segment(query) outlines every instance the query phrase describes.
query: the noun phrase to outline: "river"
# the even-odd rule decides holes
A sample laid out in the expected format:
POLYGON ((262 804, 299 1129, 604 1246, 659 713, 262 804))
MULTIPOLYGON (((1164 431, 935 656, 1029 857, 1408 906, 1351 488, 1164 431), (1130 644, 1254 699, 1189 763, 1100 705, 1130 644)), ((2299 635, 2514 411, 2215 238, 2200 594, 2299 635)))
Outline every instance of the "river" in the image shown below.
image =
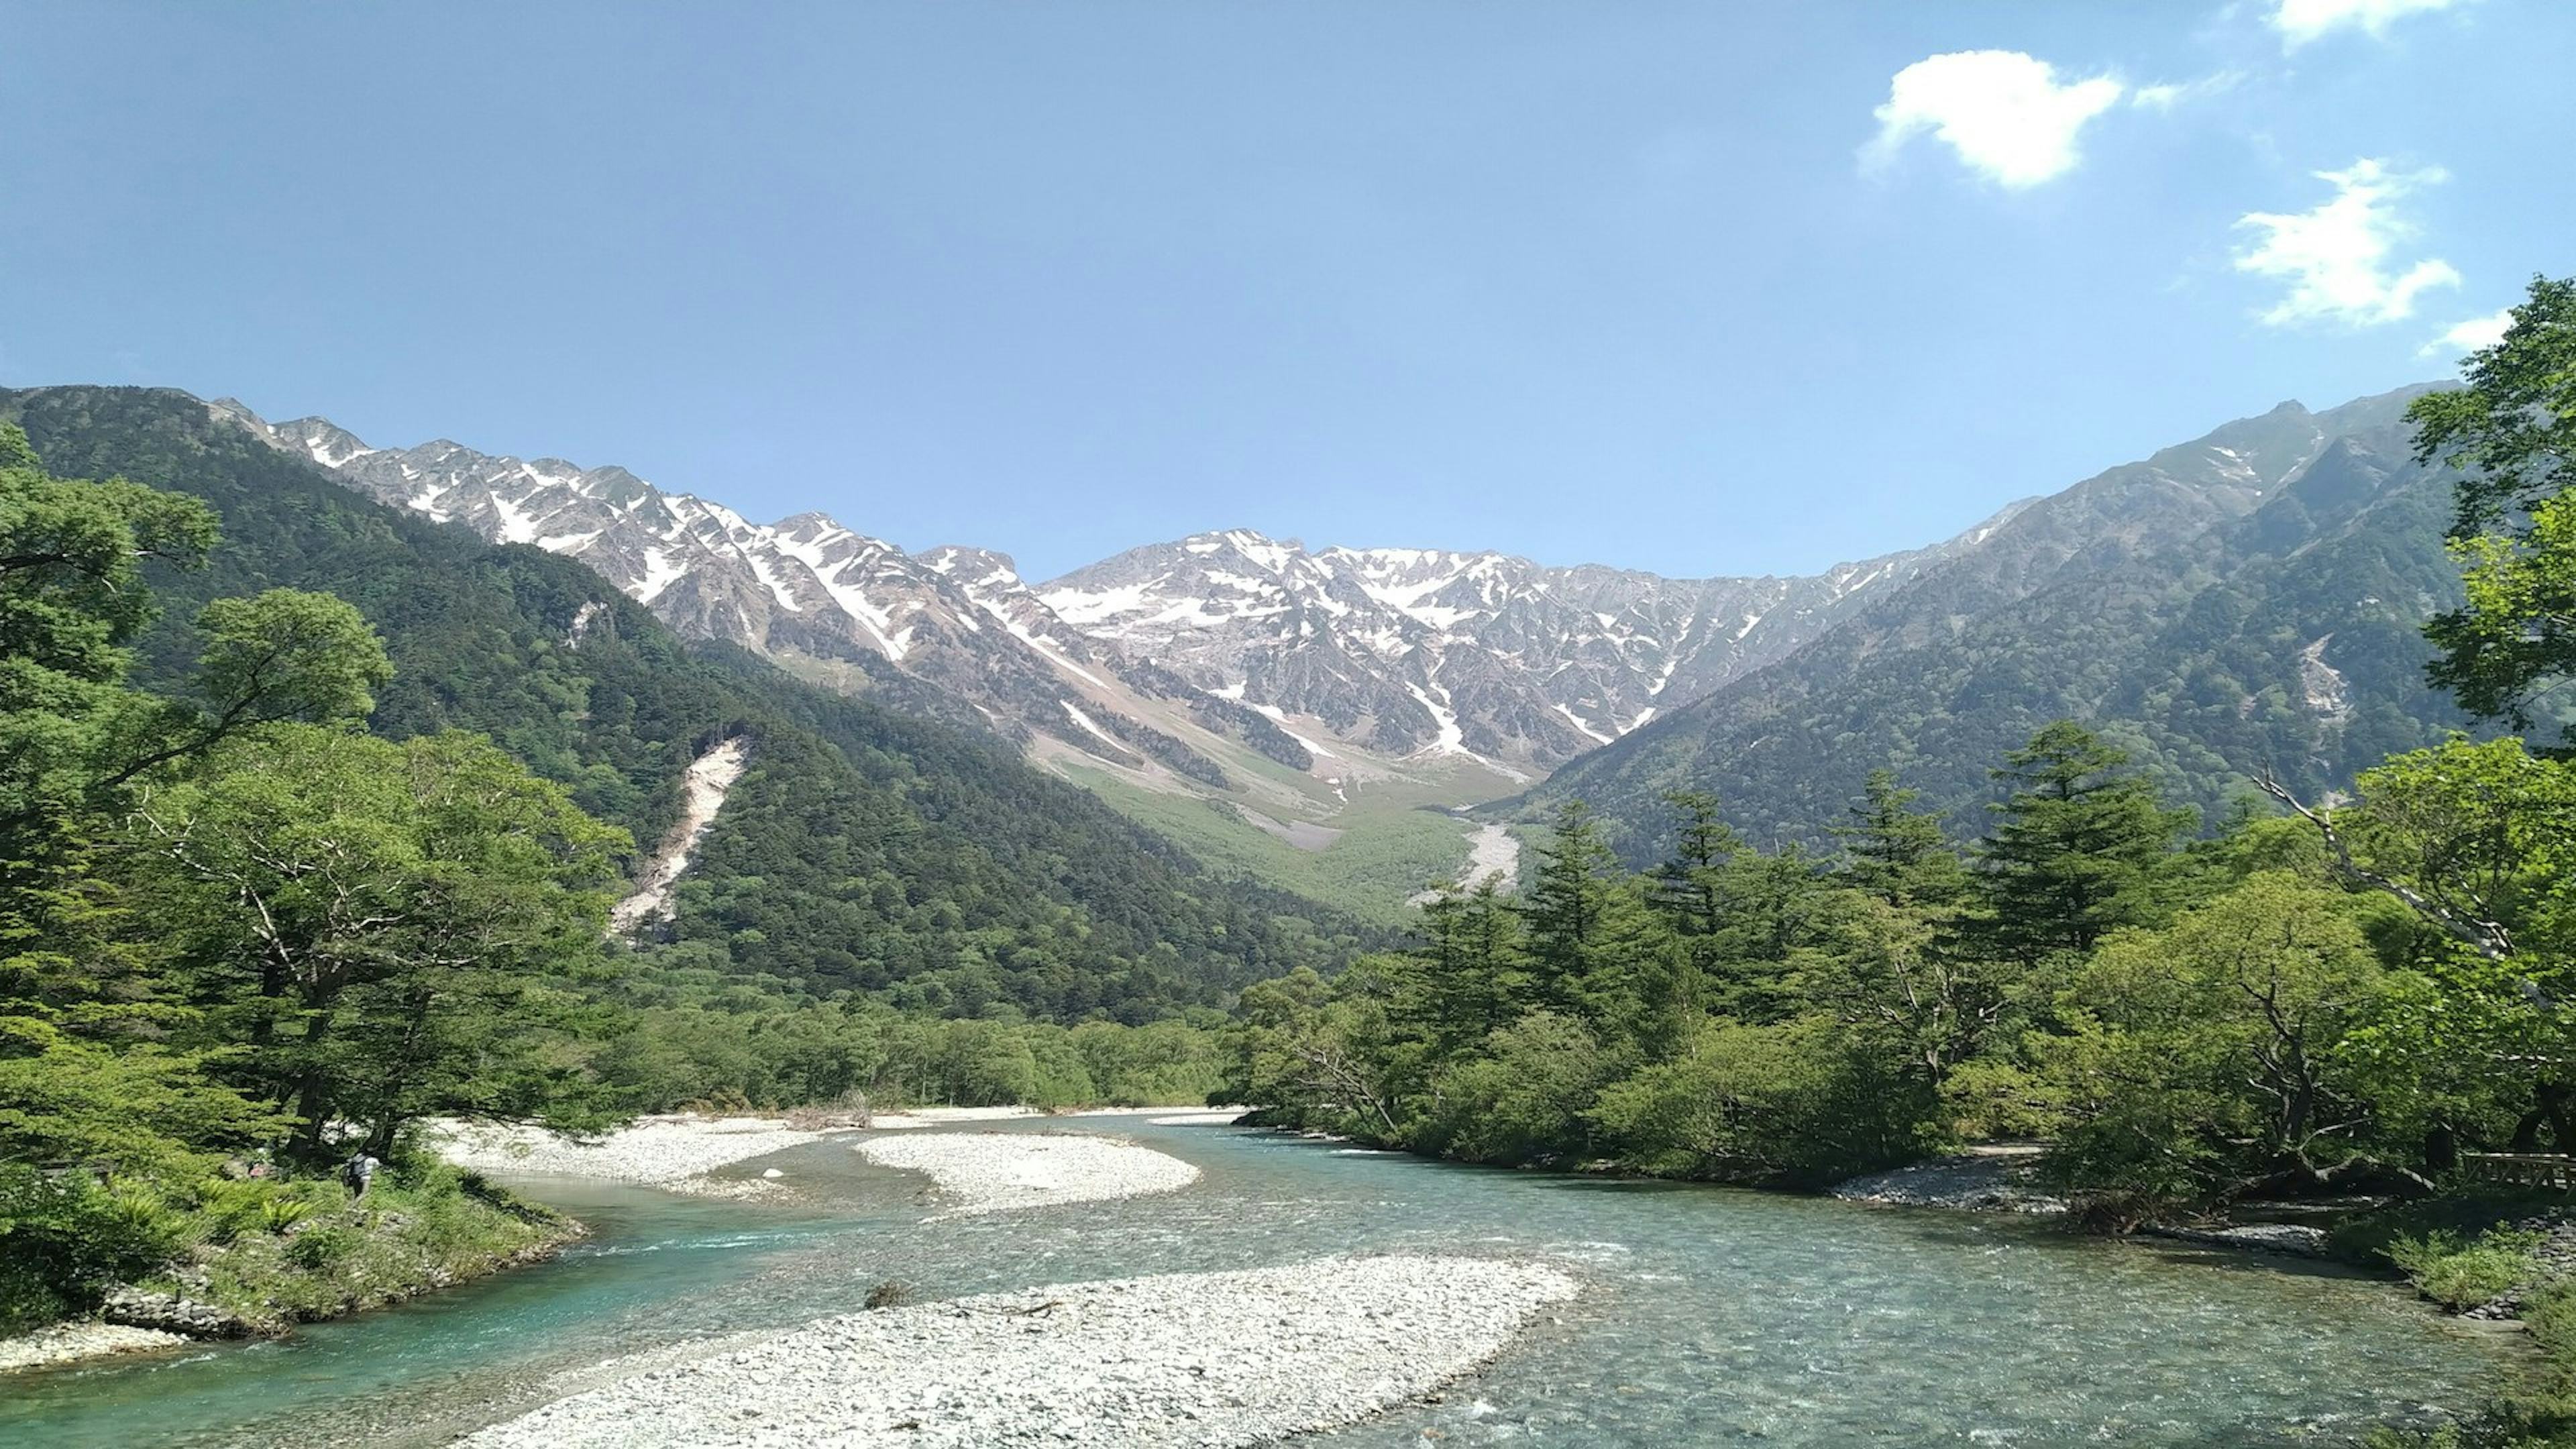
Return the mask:
POLYGON ((1673 1184, 1618 1182, 1466 1168, 1234 1128, 1091 1119, 1200 1165, 1200 1183, 1167 1197, 924 1223, 919 1179, 862 1163, 845 1146, 818 1142, 762 1161, 829 1199, 829 1206, 767 1207, 554 1179, 521 1185, 589 1220, 595 1235, 553 1262, 280 1340, 0 1379, 0 1445, 434 1444, 564 1392, 561 1381, 614 1356, 853 1310, 870 1284, 899 1278, 926 1298, 1137 1273, 1253 1267, 1339 1252, 1408 1248, 1547 1255, 1575 1267, 1586 1291, 1491 1369, 1443 1398, 1311 1441, 1345 1447, 1534 1441, 1574 1445, 2122 1444, 2228 1449, 2290 1437, 2331 1443, 2375 1414, 2471 1401, 2501 1362, 2496 1339, 2435 1316, 2384 1284, 2252 1258, 2071 1238, 2032 1223, 1673 1184))

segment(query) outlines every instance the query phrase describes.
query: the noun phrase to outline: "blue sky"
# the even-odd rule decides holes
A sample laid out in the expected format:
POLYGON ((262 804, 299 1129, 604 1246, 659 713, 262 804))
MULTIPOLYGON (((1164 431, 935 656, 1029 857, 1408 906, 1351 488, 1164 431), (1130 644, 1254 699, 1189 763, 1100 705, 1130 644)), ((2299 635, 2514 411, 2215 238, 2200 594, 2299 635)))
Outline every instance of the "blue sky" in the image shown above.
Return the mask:
POLYGON ((0 383, 141 382, 237 396, 273 418, 321 412, 382 445, 446 436, 489 450, 615 464, 768 519, 814 507, 909 547, 959 541, 1007 550, 1037 579, 1132 545, 1238 524, 1315 542, 1485 548, 1682 574, 1796 572, 1944 537, 1997 507, 2293 396, 2317 406, 2450 371, 2459 347, 2537 272, 2576 272, 2575 7, 2556 0, 2286 0, 2136 4, 1166 3, 481 6, 0 4, 0 383))

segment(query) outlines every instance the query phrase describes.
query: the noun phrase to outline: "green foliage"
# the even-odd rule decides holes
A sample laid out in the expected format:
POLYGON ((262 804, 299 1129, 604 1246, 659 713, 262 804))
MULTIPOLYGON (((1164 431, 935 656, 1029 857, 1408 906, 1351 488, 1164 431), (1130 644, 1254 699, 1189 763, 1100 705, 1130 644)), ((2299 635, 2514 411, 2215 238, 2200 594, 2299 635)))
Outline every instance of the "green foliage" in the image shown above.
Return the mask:
POLYGON ((2440 1229, 2421 1237, 2399 1236, 2387 1244, 2386 1255, 2425 1296, 2455 1311, 2486 1303, 2535 1278, 2540 1268, 2534 1251, 2542 1241, 2541 1233, 2493 1229, 2470 1241, 2440 1229))
POLYGON ((199 1245, 185 1257, 187 1278, 143 1276, 146 1287, 178 1290, 234 1315, 255 1331, 270 1331, 389 1302, 481 1274, 558 1244, 579 1231, 560 1215, 439 1164, 405 1160, 382 1174, 362 1200, 327 1178, 226 1184, 207 1193, 189 1223, 199 1245), (206 1219, 217 1203, 232 1211, 236 1226, 228 1238, 208 1232, 206 1219))
POLYGON ((320 1157, 326 1123, 362 1122, 374 1151, 387 1152, 406 1123, 438 1113, 579 1119, 596 1106, 565 1030, 584 973, 595 973, 613 863, 626 835, 583 816, 558 787, 536 779, 487 742, 453 732, 395 744, 317 726, 278 726, 218 750, 201 777, 149 795, 136 810, 136 867, 152 905, 141 913, 179 946, 173 972, 193 1003, 237 1048, 219 1074, 295 1110, 299 1151, 320 1157))
POLYGON ((1576 1163, 1604 1158, 1659 1173, 1750 1181, 1810 1182, 1895 1161, 1940 1138, 1941 1075, 1993 1025, 2002 987, 1953 956, 1946 931, 1966 882, 1955 855, 1914 832, 1902 792, 1890 782, 1861 807, 1877 816, 1868 851, 1837 868, 1797 850, 1757 852, 1723 824, 1712 799, 1680 796, 1675 857, 1641 876, 1621 872, 1587 814, 1570 808, 1538 849, 1528 888, 1515 904, 1492 886, 1440 892, 1421 909, 1421 943, 1406 955, 1365 957, 1335 983, 1302 973, 1246 990, 1223 1095, 1263 1106, 1270 1118, 1471 1161, 1576 1163))
POLYGON ((2551 686, 2576 672, 2576 505, 2566 501, 2576 477, 2576 280, 2536 277, 2501 341, 2470 356, 2464 365, 2466 388, 2422 397, 2411 406, 2418 462, 2438 459, 2464 470, 2457 485, 2452 538, 2466 574, 2466 604, 2437 618, 2427 632, 2442 652, 2430 674, 2473 712, 2528 729, 2551 686))
POLYGON ((2050 1163, 2061 1179, 2144 1202, 2209 1201, 2287 1170, 2316 1173, 2350 1158, 2369 1121, 2358 1072, 2341 1051, 2373 1007, 2381 967, 2350 915, 2345 893, 2281 872, 2254 876, 2163 931, 2117 934, 2078 969, 2058 995, 2055 1029, 2030 1036, 2027 1050, 2068 1119, 2050 1163))
POLYGON ((858 998, 798 1006, 750 993, 707 994, 680 986, 663 986, 667 999, 630 1015, 616 1036, 593 1055, 593 1067, 620 1107, 645 1112, 711 1104, 768 1110, 857 1099, 879 1105, 1017 1105, 1043 1109, 1095 1105, 1203 1104, 1224 1078, 1216 1035, 1206 1027, 1176 1020, 1135 1026, 1101 1020, 1070 1027, 1044 1022, 992 1019, 941 1021, 858 998))
POLYGON ((1525 923, 1522 946, 1523 1009, 1553 1011, 1569 1015, 1594 1013, 1629 985, 1620 978, 1633 968, 1637 933, 1644 927, 1641 892, 1623 873, 1602 832, 1579 801, 1561 808, 1553 830, 1537 847, 1521 907, 1525 923))
POLYGON ((2538 1029, 2556 1021, 2557 956, 2463 954, 2436 920, 2382 887, 2402 875, 2416 896, 2536 942, 2558 940, 2570 813, 2556 766, 2507 743, 2455 742, 2368 774, 2338 833, 2238 811, 2217 840, 2181 844, 2186 818, 2093 732, 2060 720, 2009 753, 1998 775, 2014 787, 1969 870, 1893 775, 1868 778, 1831 859, 1748 846, 1706 795, 1677 794, 1674 855, 1644 874, 1620 872, 1587 812, 1565 811, 1516 905, 1493 892, 1442 892, 1424 907, 1413 952, 1364 958, 1338 981, 1296 974, 1246 990, 1223 1091, 1280 1121, 1474 1161, 1614 1162, 1663 1175, 1816 1184, 1987 1133, 2045 1136, 2050 1176, 2113 1224, 2239 1198, 2426 1186, 2447 1151, 2504 1144, 2566 1117, 2553 1079, 2512 1065, 2566 1049, 2538 1029), (2519 1010, 2522 1036, 2478 1025, 2519 1010))
POLYGON ((2393 1266, 2390 1248, 2402 1238, 2433 1238, 2471 1240, 2515 1222, 2547 1214, 2564 1206, 2564 1197, 2547 1190, 2478 1183, 2455 1183, 2438 1195, 2388 1204, 2369 1212, 2343 1218, 2329 1229, 2329 1248, 2339 1257, 2354 1264, 2393 1266))
POLYGON ((181 1052, 153 1043, 114 1044, 88 1040, 30 1016, 0 1017, 0 1158, 45 1164, 111 1167, 136 1173, 184 1171, 206 1152, 244 1149, 280 1136, 290 1119, 278 1110, 210 1077, 208 1066, 220 1056, 217 1049, 181 1052))
POLYGON ((195 1190, 199 1241, 219 1245, 229 1244, 248 1232, 282 1233, 313 1215, 327 1197, 335 1207, 340 1193, 327 1183, 281 1181, 275 1178, 211 1179, 204 1182, 195 1190))
POLYGON ((1700 1027, 1683 1053, 1655 1063, 1605 1088, 1587 1115, 1622 1160, 1660 1175, 1816 1185, 1909 1159, 1935 1138, 1924 1084, 1907 1081, 1899 1063, 1820 1016, 1778 1026, 1709 1023, 1700 1027))
MULTIPOLYGON (((0 428, 0 939, 0 1314, 15 1319, 77 1310, 192 1247, 222 1249, 296 1229, 316 1208, 311 1192, 213 1179, 217 1156, 289 1146, 307 1160, 327 1157, 326 1124, 360 1119, 387 1153, 403 1123, 429 1111, 545 1115, 600 1091, 541 1002, 599 957, 599 928, 623 833, 596 823, 488 742, 454 733, 389 744, 353 732, 390 670, 375 631, 343 600, 281 588, 208 601, 195 613, 195 668, 168 694, 132 688, 133 644, 157 612, 144 567, 200 567, 215 537, 205 506, 120 480, 87 482, 49 476, 15 426, 0 428)), ((309 1258, 336 1239, 318 1234, 294 1251, 309 1258)))
POLYGON ((2048 724, 1993 773, 2011 792, 1995 809, 1997 823, 1978 858, 1990 910, 1987 931, 1999 953, 2032 965, 2054 952, 2088 952, 2104 935, 2123 926, 2150 923, 2164 914, 2162 895, 2173 865, 2171 844, 2191 822, 2191 812, 2161 808, 2151 782, 2126 771, 2128 755, 2070 719, 2048 724))
POLYGON ((189 1239, 189 1223, 143 1184, 102 1185, 84 1171, 50 1174, 22 1164, 0 1162, 0 1332, 16 1331, 89 1308, 111 1288, 160 1266, 189 1239))
POLYGON ((1606 1064, 1594 1035, 1580 1022, 1541 1009, 1497 1033, 1478 1052, 1445 1069, 1436 1083, 1432 1109, 1408 1139, 1414 1146, 1469 1162, 1521 1163, 1581 1156, 1590 1148, 1588 1125, 1582 1114, 1602 1085, 1606 1064))

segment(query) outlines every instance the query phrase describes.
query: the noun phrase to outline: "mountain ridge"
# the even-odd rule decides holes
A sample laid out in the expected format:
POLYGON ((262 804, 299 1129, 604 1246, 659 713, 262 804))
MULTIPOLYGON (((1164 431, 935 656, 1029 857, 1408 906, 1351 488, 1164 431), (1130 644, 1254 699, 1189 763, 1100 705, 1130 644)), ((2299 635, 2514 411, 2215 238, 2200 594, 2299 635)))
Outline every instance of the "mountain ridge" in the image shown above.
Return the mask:
POLYGON ((672 892, 673 921, 652 957, 723 985, 818 1000, 853 991, 965 1017, 1001 1004, 1067 1022, 1102 1013, 1137 1022, 1189 1006, 1222 1007, 1230 991, 1299 961, 1329 969, 1362 941, 1341 912, 1210 864, 1075 785, 1040 770, 995 736, 800 682, 736 644, 685 639, 589 566, 527 546, 494 546, 465 529, 371 501, 324 472, 210 417, 203 402, 172 390, 75 387, 0 391, 0 419, 23 424, 46 467, 69 477, 122 477, 201 498, 218 513, 224 537, 202 570, 153 573, 164 616, 137 645, 139 679, 183 680, 204 646, 188 621, 199 603, 280 586, 330 591, 356 606, 383 638, 396 668, 368 723, 390 739, 464 728, 487 734, 594 814, 653 843, 681 816, 686 770, 714 744, 747 739, 747 763, 672 892))
MULTIPOLYGON (((1495 551, 1314 545, 1235 527, 1140 546, 1034 584, 1005 553, 960 543, 909 552, 812 509, 759 525, 720 503, 655 487, 626 469, 482 454, 449 441, 382 450, 319 417, 270 424, 230 401, 210 409, 378 501, 581 559, 683 634, 742 645, 807 678, 1006 736, 1044 766, 1100 789, 1133 814, 1190 838, 1216 817, 1315 851, 1341 837, 1360 794, 1392 788, 1413 807, 1478 805, 1519 789, 1533 807, 1616 769, 1601 758, 1672 758, 1671 739, 1758 698, 1791 699, 1919 653, 1975 644, 1985 622, 2057 587, 2172 554, 2248 517, 2306 539, 2329 528, 2273 504, 2344 438, 2388 432, 2423 384, 2315 410, 2290 400, 2054 491, 2017 500, 1949 539, 1808 574, 1679 579, 1608 565, 1549 566, 1495 551), (1138 791, 1217 804, 1218 817, 1146 807, 1138 791)), ((2322 683, 2355 645, 2308 635, 2265 669, 2298 668, 2322 683)), ((2060 703, 2079 715, 2103 703, 2079 691, 2060 703)))
POLYGON ((2244 423, 2265 423, 2272 465, 2202 494, 2174 492, 2147 462, 2112 470, 2047 501, 2078 516, 2118 494, 2126 517, 2151 522, 2125 531, 2078 528, 2081 518, 2034 518, 2036 567, 2012 573, 1971 558, 1872 609, 1796 657, 1742 679, 1587 757, 1489 814, 1530 816, 1579 796, 1614 819, 1633 858, 1651 856, 1667 789, 1715 789, 1738 823, 1760 834, 1807 829, 1838 814, 1872 767, 1893 766, 1963 833, 1976 834, 1993 790, 1983 771, 2050 718, 2084 718, 2114 733, 2171 792, 2215 822, 2247 779, 2268 772, 2313 795, 2345 787, 2354 771, 2387 754, 2433 742, 2462 720, 2423 680, 2422 619, 2457 600, 2458 576, 2443 544, 2450 477, 2414 461, 2402 407, 2425 390, 2411 387, 2312 415, 2294 404, 2244 423))
MULTIPOLYGON (((232 399, 216 399, 210 410, 383 502, 581 559, 683 632, 787 657, 853 688, 883 688, 908 675, 973 708, 970 717, 1023 742, 1040 735, 1124 769, 1165 769, 1221 789, 1222 769, 1185 724, 1292 761, 1287 716, 1344 744, 1392 758, 1459 753, 1509 773, 1543 772, 1787 651, 1828 626, 1850 599, 1983 537, 2023 503, 1942 544, 1838 565, 1820 574, 1677 579, 1609 565, 1550 566, 1496 551, 1307 547, 1235 528, 1142 547, 1032 587, 1005 553, 955 543, 911 553, 810 509, 764 525, 701 495, 659 489, 623 467, 483 453, 442 437, 410 448, 379 448, 319 416, 271 423, 232 399), (1302 635, 1175 650, 1175 630, 1145 620, 1082 607, 1082 582, 1153 556, 1217 552, 1288 568, 1278 594, 1294 594, 1302 635), (1460 621, 1476 622, 1490 637, 1461 637, 1460 621)), ((1229 608, 1241 585, 1206 575, 1163 624, 1257 617, 1229 608)))

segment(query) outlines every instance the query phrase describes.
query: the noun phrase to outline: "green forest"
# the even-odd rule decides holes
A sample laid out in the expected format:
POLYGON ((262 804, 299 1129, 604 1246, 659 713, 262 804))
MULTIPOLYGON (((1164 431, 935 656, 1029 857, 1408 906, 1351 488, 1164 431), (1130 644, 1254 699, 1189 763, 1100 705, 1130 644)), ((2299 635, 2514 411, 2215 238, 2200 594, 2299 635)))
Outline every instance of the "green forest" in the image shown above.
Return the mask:
MULTIPOLYGON (((1604 1168, 1761 1185, 1813 1187, 1978 1140, 2040 1139, 2045 1179, 2109 1232, 2249 1200, 2377 1192, 2413 1205, 2356 1220, 2340 1236, 2350 1251, 2402 1265, 2433 1296, 2466 1306, 2540 1275, 2531 1236, 2503 1226, 2535 1204, 2466 1179, 2465 1152, 2576 1152, 2576 755, 2564 740, 2456 737, 2379 761, 2331 808, 2273 780, 2207 825, 2101 732, 2061 719, 1986 764, 1996 801, 1979 820, 1943 820, 1891 769, 1872 773, 1846 810, 1801 832, 1832 847, 1755 848, 1708 793, 1673 793, 1660 864, 1631 871, 1582 802, 1561 806, 1518 895, 1452 887, 1430 906, 1416 948, 1364 956, 1336 980, 1302 971, 1245 991, 1227 1090, 1276 1122, 1475 1163, 1604 1168)), ((2451 544, 2466 581, 2463 602, 2432 621, 2433 678, 2473 712, 2524 729, 2547 717, 2576 664, 2576 283, 2539 281, 2503 342, 2471 359, 2466 390, 2426 395, 2410 409, 2419 461, 2462 468, 2451 544)), ((2554 1443, 2576 1433, 2576 1282, 2560 1281, 2525 1309, 2552 1362, 2529 1397, 2497 1409, 2481 1443, 2554 1443)))
POLYGON ((1210 1033, 1233 986, 1291 966, 1332 969, 1362 940, 1329 913, 1255 886, 1206 877, 1186 855, 980 738, 796 684, 749 657, 692 653, 588 571, 529 549, 499 549, 356 499, 259 446, 235 440, 174 394, 86 389, 20 396, 0 438, 0 1251, 0 1321, 41 1322, 183 1265, 252 1322, 328 1313, 543 1249, 569 1225, 409 1149, 409 1130, 429 1117, 495 1117, 583 1130, 668 1107, 879 1100, 1047 1105, 1202 1100, 1220 1075, 1210 1033), (605 920, 637 849, 669 824, 680 770, 707 742, 748 737, 757 758, 680 892, 675 922, 640 942, 608 941, 605 920), (390 1180, 357 1204, 333 1172, 360 1151, 389 1160, 390 1180))

